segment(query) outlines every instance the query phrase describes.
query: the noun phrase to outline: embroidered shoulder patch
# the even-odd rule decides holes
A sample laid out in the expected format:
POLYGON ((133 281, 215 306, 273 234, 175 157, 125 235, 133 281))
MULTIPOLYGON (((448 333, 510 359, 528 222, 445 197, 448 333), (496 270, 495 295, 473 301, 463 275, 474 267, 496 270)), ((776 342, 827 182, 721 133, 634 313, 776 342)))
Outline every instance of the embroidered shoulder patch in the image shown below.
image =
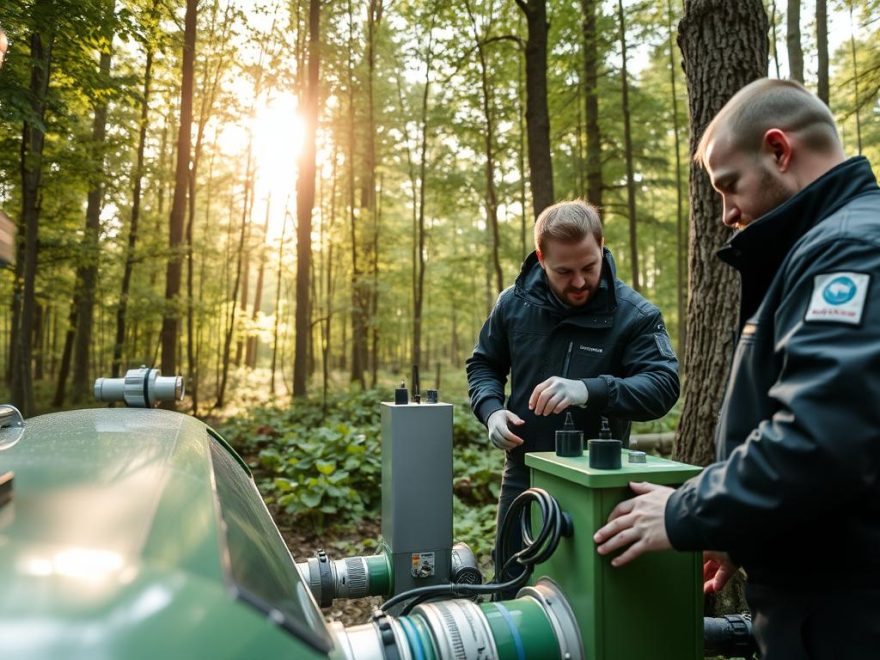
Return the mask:
POLYGON ((862 273, 850 272, 834 272, 815 276, 813 290, 808 309, 804 321, 827 321, 857 325, 861 322, 870 282, 870 275, 862 273))
POLYGON ((662 356, 671 359, 675 358, 675 356, 670 339, 665 332, 658 332, 653 334, 658 349, 662 356))

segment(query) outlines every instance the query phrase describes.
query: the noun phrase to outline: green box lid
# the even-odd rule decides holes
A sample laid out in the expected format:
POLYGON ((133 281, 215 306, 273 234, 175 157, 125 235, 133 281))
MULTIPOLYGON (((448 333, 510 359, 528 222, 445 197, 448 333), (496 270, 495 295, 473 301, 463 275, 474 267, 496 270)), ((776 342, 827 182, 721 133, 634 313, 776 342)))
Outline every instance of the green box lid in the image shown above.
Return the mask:
POLYGON ((585 452, 581 457, 561 457, 552 452, 533 452, 525 454, 525 462, 530 468, 557 476, 566 480, 592 488, 603 488, 626 487, 630 481, 644 481, 665 485, 681 484, 702 471, 700 467, 647 455, 645 463, 628 463, 629 450, 623 449, 621 460, 622 468, 610 470, 597 469, 589 467, 589 452, 585 452))

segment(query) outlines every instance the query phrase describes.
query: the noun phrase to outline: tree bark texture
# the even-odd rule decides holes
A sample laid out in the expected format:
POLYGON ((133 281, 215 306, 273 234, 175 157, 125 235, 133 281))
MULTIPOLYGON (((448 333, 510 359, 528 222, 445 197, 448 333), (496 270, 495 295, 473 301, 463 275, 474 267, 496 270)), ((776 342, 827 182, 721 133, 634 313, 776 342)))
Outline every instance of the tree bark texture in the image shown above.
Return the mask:
POLYGON ((629 100, 629 85, 627 67, 627 57, 626 24, 622 0, 618 0, 618 11, 622 60, 621 80, 622 86, 622 107, 624 123, 624 142, 625 156, 628 218, 631 266, 631 278, 633 290, 640 291, 639 255, 638 249, 637 230, 636 195, 634 173, 634 158, 631 131, 631 122, 629 100))
POLYGON ((552 161, 550 143, 550 121, 547 97, 547 44, 549 27, 547 17, 546 0, 517 0, 517 4, 526 16, 528 29, 528 34, 525 49, 526 75, 526 124, 528 139, 528 157, 533 209, 535 218, 547 207, 554 203, 554 194, 552 161))
POLYGON ((24 230, 23 275, 20 319, 15 334, 17 340, 12 353, 13 362, 11 396, 13 404, 27 417, 34 413, 34 403, 32 373, 32 343, 36 300, 35 293, 38 247, 38 231, 41 209, 40 197, 43 171, 44 130, 55 27, 55 10, 51 0, 37 0, 32 13, 37 18, 30 39, 31 71, 27 115, 24 123, 21 147, 22 205, 21 224, 24 230))
POLYGON ((587 186, 586 190, 587 200, 601 210, 602 199, 601 136, 599 121, 598 69, 599 65, 597 21, 597 0, 582 0, 584 51, 584 72, 586 137, 587 141, 586 152, 587 186))
MULTIPOLYGON (((690 172, 690 240, 688 324, 684 363, 687 376, 684 385, 684 407, 674 449, 676 459, 707 466, 714 458, 713 435, 731 362, 739 298, 738 280, 735 271, 718 260, 714 253, 730 236, 720 221, 722 210, 720 198, 711 186, 706 172, 692 162, 690 172)), ((734 93, 753 80, 767 75, 768 21, 761 0, 744 0, 734 3, 727 0, 686 0, 684 17, 680 23, 678 40, 688 85, 691 124, 690 153, 694 152, 707 125, 734 93)))
POLYGON ((310 0, 309 15, 308 72, 304 88, 302 117, 306 125, 304 132, 304 142, 299 163, 297 183, 297 261, 296 284, 295 339, 293 397, 305 396, 308 371, 307 360, 311 327, 310 288, 309 283, 312 253, 311 239, 312 215, 315 194, 316 156, 316 137, 318 114, 320 47, 320 0, 310 0))
POLYGON ((828 40, 827 7, 827 0, 816 0, 816 27, 817 49, 818 72, 817 89, 817 95, 826 105, 830 105, 829 90, 829 63, 828 40))
MULTIPOLYGON (((690 173, 690 245, 687 343, 684 354, 684 405, 673 454, 677 460, 705 466, 714 460, 713 436, 731 363, 739 300, 739 281, 734 270, 718 260, 714 252, 730 237, 720 220, 722 213, 721 199, 710 185, 708 175, 691 160, 690 173)), ((746 84, 766 75, 768 60, 768 23, 762 0, 686 0, 684 17, 680 23, 678 40, 688 85, 691 124, 690 153, 694 151, 707 125, 733 94, 746 84)), ((742 611, 748 607, 744 597, 744 584, 740 573, 719 595, 710 596, 704 605, 707 612, 716 615, 742 611)))
POLYGON ((794 80, 804 83, 804 71, 803 52, 801 42, 800 20, 801 6, 800 0, 788 0, 787 11, 787 38, 786 36, 789 63, 790 77, 794 80))
MULTIPOLYGON (((104 157, 108 108, 107 96, 103 88, 94 107, 92 142, 91 185, 88 193, 83 242, 85 261, 77 270, 77 284, 80 290, 77 319, 72 386, 72 401, 77 403, 91 396, 91 388, 89 383, 90 351, 92 343, 95 291, 98 277, 100 218, 103 202, 104 157)), ((99 67, 99 76, 102 86, 110 86, 112 32, 110 28, 102 46, 99 67)), ((106 8, 105 22, 112 25, 113 1, 106 8)))
POLYGON ((490 82, 486 50, 474 16, 470 0, 466 0, 465 4, 472 24, 474 38, 476 42, 480 71, 481 91, 481 101, 485 124, 484 138, 486 190, 485 203, 488 229, 491 237, 490 254, 491 271, 495 278, 495 296, 505 288, 500 260, 500 237, 498 215, 498 197, 495 179, 495 118, 492 105, 492 86, 490 82))
POLYGON ((169 243, 170 253, 166 271, 165 308, 161 333, 162 359, 162 373, 168 377, 178 374, 177 347, 179 332, 180 312, 179 297, 181 285, 183 256, 181 250, 183 243, 184 222, 187 204, 188 178, 191 154, 191 134, 193 115, 193 97, 194 63, 196 43, 196 24, 198 0, 187 0, 186 5, 180 104, 180 123, 178 136, 175 186, 169 222, 169 243))
POLYGON ((672 0, 667 0, 667 17, 670 81, 672 108, 672 122, 673 126, 676 199, 676 277, 677 299, 677 334, 678 352, 683 355, 686 344, 686 308, 688 296, 687 281, 687 263, 688 247, 687 224, 683 211, 684 203, 681 164, 681 153, 676 64, 674 45, 673 11, 672 0))

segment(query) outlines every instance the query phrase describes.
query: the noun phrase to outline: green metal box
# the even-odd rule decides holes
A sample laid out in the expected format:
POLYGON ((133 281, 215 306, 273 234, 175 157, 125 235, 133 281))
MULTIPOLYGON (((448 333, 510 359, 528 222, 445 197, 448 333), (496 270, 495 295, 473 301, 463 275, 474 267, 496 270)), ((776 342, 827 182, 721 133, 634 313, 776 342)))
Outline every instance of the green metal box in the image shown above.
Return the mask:
POLYGON ((537 566, 532 579, 533 583, 543 576, 552 578, 562 589, 578 620, 586 658, 610 660, 678 660, 703 657, 702 558, 700 553, 668 551, 647 553, 619 569, 611 566, 611 556, 599 556, 592 536, 606 521, 614 506, 633 495, 628 486, 630 481, 646 481, 657 484, 678 485, 700 472, 701 468, 647 455, 647 463, 628 463, 628 451, 623 449, 622 468, 613 470, 590 469, 587 452, 582 457, 566 458, 551 452, 528 453, 525 462, 531 469, 531 486, 546 489, 573 518, 574 530, 572 537, 562 539, 556 551, 548 561, 537 566))

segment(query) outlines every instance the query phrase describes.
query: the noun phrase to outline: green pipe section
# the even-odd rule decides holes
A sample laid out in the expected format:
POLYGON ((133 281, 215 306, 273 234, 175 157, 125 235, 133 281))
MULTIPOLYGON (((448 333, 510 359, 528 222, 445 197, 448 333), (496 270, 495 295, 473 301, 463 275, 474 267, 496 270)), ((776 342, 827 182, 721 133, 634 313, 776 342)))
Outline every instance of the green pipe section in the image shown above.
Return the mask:
POLYGON ((368 576, 368 595, 373 596, 389 596, 392 592, 393 587, 391 569, 389 556, 385 552, 365 557, 368 576))
POLYGON ((479 605, 490 627, 498 653, 498 660, 523 660, 523 658, 540 658, 550 660, 559 657, 559 645, 553 628, 544 610, 537 601, 529 597, 523 597, 508 601, 484 603, 479 605))

